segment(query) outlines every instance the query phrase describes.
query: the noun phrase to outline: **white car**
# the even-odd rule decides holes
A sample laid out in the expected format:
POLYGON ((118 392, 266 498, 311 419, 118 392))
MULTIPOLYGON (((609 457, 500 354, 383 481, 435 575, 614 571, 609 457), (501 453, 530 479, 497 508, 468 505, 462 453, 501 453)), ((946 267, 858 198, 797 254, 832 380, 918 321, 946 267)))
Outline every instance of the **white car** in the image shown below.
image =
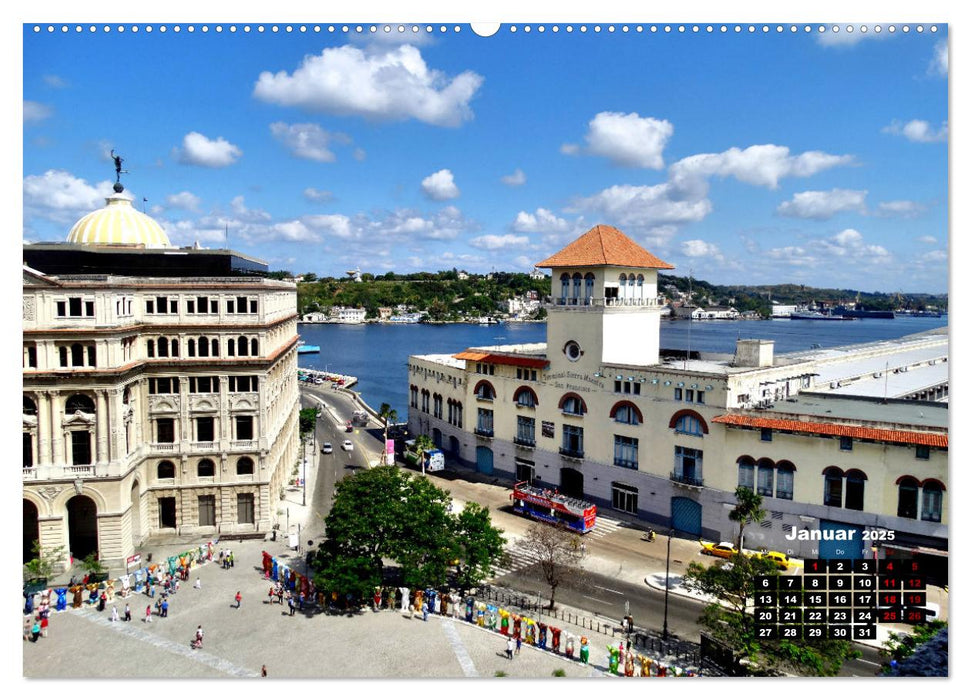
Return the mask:
POLYGON ((342 449, 346 451, 353 451, 354 447, 352 441, 348 439, 349 440, 344 440, 342 444, 342 449))
POLYGON ((328 442, 324 442, 322 446, 321 450, 323 454, 332 454, 333 450, 332 444, 328 442))

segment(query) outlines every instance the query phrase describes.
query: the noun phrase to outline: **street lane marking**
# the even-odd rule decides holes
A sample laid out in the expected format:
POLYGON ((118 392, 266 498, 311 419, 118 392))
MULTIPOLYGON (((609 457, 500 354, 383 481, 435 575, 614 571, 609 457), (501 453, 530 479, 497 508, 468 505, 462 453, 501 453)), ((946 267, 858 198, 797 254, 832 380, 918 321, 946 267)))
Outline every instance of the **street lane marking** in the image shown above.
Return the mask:
POLYGON ((612 604, 608 601, 607 601, 597 598, 590 596, 588 596, 584 594, 583 597, 599 602, 609 605, 612 604))
POLYGON ((593 584, 594 587, 603 590, 620 595, 625 595, 623 592, 616 590, 593 584))

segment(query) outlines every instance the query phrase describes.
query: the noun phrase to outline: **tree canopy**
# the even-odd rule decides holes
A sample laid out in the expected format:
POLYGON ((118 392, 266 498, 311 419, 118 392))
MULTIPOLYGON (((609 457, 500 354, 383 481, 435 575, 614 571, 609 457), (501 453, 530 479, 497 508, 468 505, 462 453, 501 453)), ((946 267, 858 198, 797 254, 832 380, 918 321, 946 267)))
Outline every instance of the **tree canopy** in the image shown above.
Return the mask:
POLYGON ((455 583, 462 588, 475 586, 490 574, 495 563, 502 555, 504 542, 500 530, 492 526, 488 509, 469 502, 461 513, 452 513, 450 494, 423 477, 402 471, 394 466, 382 466, 363 471, 339 481, 333 505, 326 521, 326 539, 314 557, 315 583, 324 589, 364 596, 384 580, 384 561, 390 559, 400 566, 402 583, 410 588, 441 587, 448 583, 451 567, 455 567, 455 583))
POLYGON ((729 513, 729 519, 739 524, 738 537, 736 543, 736 548, 742 551, 743 541, 743 535, 745 526, 753 522, 761 522, 765 517, 766 513, 762 506, 762 496, 743 486, 738 486, 735 491, 736 505, 729 513))
POLYGON ((543 523, 533 523, 527 529, 524 537, 520 542, 520 546, 532 555, 539 563, 544 581, 551 587, 549 609, 554 609, 556 590, 561 584, 578 576, 581 572, 581 564, 585 549, 580 544, 579 535, 572 532, 562 525, 550 525, 543 523))

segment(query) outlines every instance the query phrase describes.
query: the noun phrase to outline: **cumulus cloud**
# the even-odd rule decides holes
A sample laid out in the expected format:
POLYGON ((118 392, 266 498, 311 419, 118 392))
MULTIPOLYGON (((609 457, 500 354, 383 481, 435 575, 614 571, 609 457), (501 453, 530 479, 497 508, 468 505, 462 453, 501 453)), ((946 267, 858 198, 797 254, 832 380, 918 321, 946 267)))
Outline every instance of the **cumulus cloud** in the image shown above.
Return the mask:
POLYGON ((948 259, 947 250, 933 250, 925 253, 920 256, 921 261, 928 263, 946 263, 948 259))
POLYGON ((201 201, 199 197, 188 191, 183 191, 178 193, 166 196, 166 202, 167 206, 193 212, 198 211, 201 201))
POLYGON ((500 250, 508 248, 512 248, 519 249, 529 244, 529 238, 526 236, 519 236, 512 234, 504 234, 500 235, 492 234, 488 234, 474 238, 469 241, 469 245, 476 248, 488 250, 500 250))
POLYGON ((723 260, 724 257, 716 244, 711 243, 698 239, 689 240, 683 241, 681 245, 681 251, 685 256, 694 258, 699 257, 710 258, 716 260, 723 260))
POLYGON ((925 120, 914 119, 905 123, 895 120, 881 130, 884 133, 903 136, 912 142, 929 143, 946 141, 948 137, 948 125, 945 120, 937 131, 925 120))
POLYGON ((307 187, 303 191, 304 198, 311 202, 322 203, 330 202, 334 200, 334 196, 332 192, 311 187, 307 187))
POLYGON ((791 155, 788 147, 766 144, 741 149, 734 147, 720 153, 699 154, 687 157, 673 164, 670 169, 671 179, 679 188, 689 190, 694 187, 692 181, 712 176, 733 177, 745 183, 777 189, 780 178, 789 177, 807 177, 826 169, 852 163, 854 158, 849 155, 835 155, 817 151, 807 151, 796 156, 791 155))
POLYGON ((884 217, 892 217, 913 218, 920 215, 927 208, 923 204, 909 200, 893 200, 895 201, 880 202, 877 206, 876 215, 884 217))
POLYGON ((506 185, 514 187, 523 185, 526 181, 526 177, 523 171, 518 167, 512 174, 501 176, 501 182, 506 185))
POLYGON ((222 136, 212 140, 197 132, 191 132, 184 137, 182 147, 175 149, 177 161, 186 164, 214 168, 221 168, 234 164, 242 155, 242 150, 237 146, 226 141, 222 136))
POLYGON ((807 191, 794 194, 791 200, 783 203, 777 208, 777 212, 784 216, 822 220, 829 219, 837 213, 843 211, 854 211, 865 214, 866 209, 865 204, 866 190, 855 190, 833 189, 828 191, 807 191))
POLYGON ((273 218, 270 213, 260 209, 251 209, 246 206, 244 196, 238 195, 231 200, 230 207, 233 214, 240 219, 247 222, 263 222, 271 220, 273 218))
POLYGON ((822 250, 842 259, 850 258, 861 262, 872 263, 888 262, 891 257, 889 251, 883 246, 865 243, 863 235, 857 230, 848 228, 826 239, 820 240, 818 244, 822 250))
POLYGON ((918 242, 926 244, 937 244, 937 238, 933 236, 928 235, 924 235, 917 238, 918 242))
POLYGON ((667 224, 677 224, 700 221, 712 211, 712 204, 706 197, 684 198, 669 182, 651 186, 617 185, 607 188, 596 194, 574 200, 567 211, 592 210, 604 215, 608 221, 616 222, 619 226, 654 227, 667 224))
POLYGON ((48 106, 38 102, 27 100, 23 100, 23 118, 24 122, 34 122, 41 121, 48 118, 53 114, 53 110, 48 106))
POLYGON ((318 125, 311 123, 289 124, 282 122, 273 122, 269 128, 274 138, 288 149, 292 155, 301 158, 321 162, 336 162, 336 156, 330 148, 331 143, 348 144, 351 139, 346 135, 339 132, 332 133, 325 130, 318 125))
POLYGON ((49 170, 41 175, 29 175, 23 179, 23 194, 25 218, 35 216, 59 223, 73 223, 81 216, 105 205, 105 197, 111 193, 111 182, 105 181, 92 185, 68 172, 61 170, 49 170))
POLYGON ((866 32, 861 25, 828 25, 825 32, 815 32, 816 40, 819 45, 826 47, 848 47, 853 46, 865 40, 887 39, 895 35, 887 31, 887 25, 866 25, 866 32), (837 31, 833 31, 833 27, 837 27, 837 31))
POLYGON ((928 73, 933 75, 942 76, 947 76, 949 69, 949 63, 948 44, 945 38, 935 44, 933 52, 933 56, 928 67, 928 73))
POLYGON ((589 154, 605 157, 616 165, 654 169, 664 168, 663 151, 673 132, 673 126, 670 122, 649 117, 641 117, 636 113, 605 112, 597 113, 588 125, 588 131, 585 137, 587 145, 586 150, 589 154))
POLYGON ((517 232, 525 233, 540 232, 561 232, 569 230, 572 226, 564 219, 556 216, 549 210, 542 208, 538 208, 534 215, 524 211, 518 213, 512 225, 512 229, 517 232))
POLYGON ((454 178, 452 172, 448 169, 442 169, 430 175, 422 180, 421 188, 425 195, 431 199, 437 201, 443 201, 459 197, 460 192, 454 182, 454 178))
POLYGON ((386 51, 366 51, 354 46, 346 46, 324 49, 320 55, 308 56, 292 73, 263 71, 259 76, 253 91, 254 98, 275 104, 340 115, 354 115, 376 120, 399 120, 414 119, 434 125, 455 127, 472 118, 473 114, 469 104, 483 82, 483 78, 472 71, 465 71, 452 78, 426 64, 419 49, 410 45, 401 45, 386 51))

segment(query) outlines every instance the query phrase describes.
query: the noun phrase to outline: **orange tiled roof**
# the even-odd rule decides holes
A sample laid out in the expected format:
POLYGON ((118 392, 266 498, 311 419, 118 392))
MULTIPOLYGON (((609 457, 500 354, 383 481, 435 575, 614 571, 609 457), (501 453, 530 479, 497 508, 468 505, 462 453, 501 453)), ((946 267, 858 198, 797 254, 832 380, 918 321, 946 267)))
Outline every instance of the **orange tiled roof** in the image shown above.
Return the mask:
POLYGON ((859 438, 885 442, 928 446, 947 449, 948 445, 948 433, 930 433, 892 430, 828 423, 821 423, 740 415, 723 415, 713 418, 713 422, 733 426, 753 428, 766 428, 824 435, 859 438))
POLYGON ((489 363, 494 364, 516 366, 541 369, 546 367, 548 363, 546 359, 531 357, 504 355, 467 350, 453 356, 457 359, 489 363))
POLYGON ((661 260, 644 249, 616 228, 605 225, 596 225, 577 239, 555 254, 535 265, 541 268, 611 266, 662 269, 674 269, 674 266, 661 260))

